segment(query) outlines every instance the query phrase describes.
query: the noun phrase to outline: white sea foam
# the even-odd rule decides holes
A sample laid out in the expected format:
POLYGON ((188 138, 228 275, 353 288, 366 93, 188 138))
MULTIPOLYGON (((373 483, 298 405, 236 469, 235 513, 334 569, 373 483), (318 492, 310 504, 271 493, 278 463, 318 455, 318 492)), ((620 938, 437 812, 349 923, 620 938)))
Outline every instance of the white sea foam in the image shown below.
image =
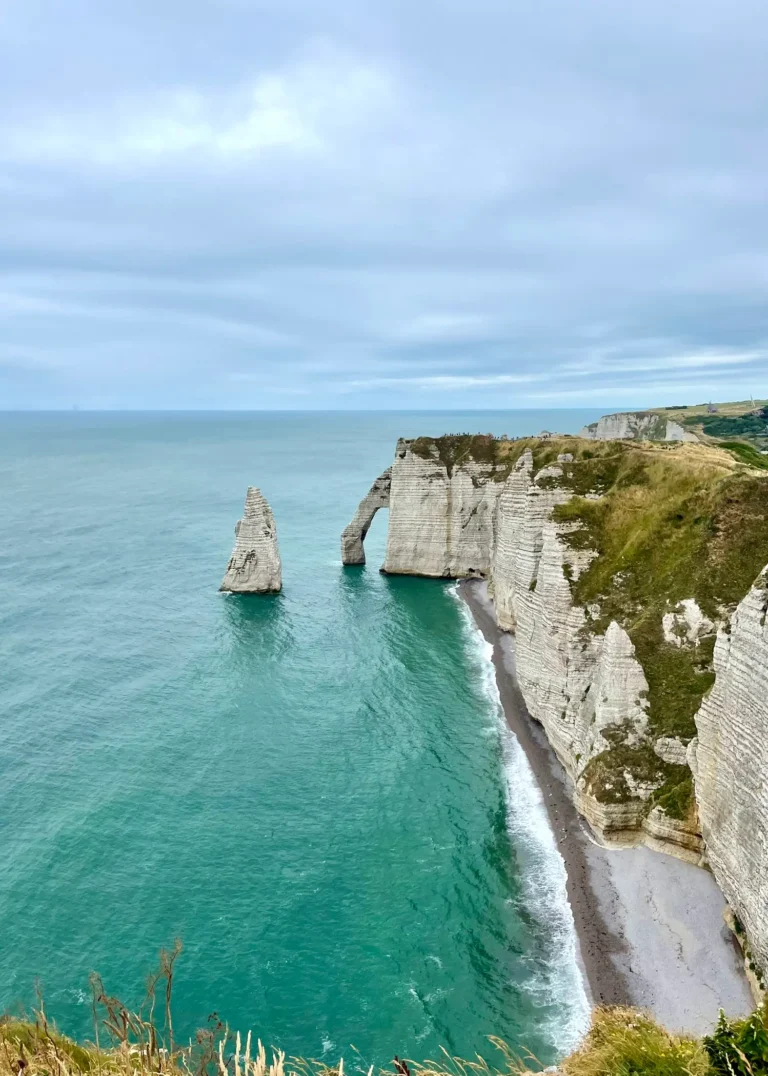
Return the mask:
POLYGON ((567 877, 565 864, 549 822, 542 793, 523 749, 504 716, 492 661, 493 646, 484 639, 467 606, 454 591, 464 626, 468 657, 475 668, 501 743, 507 803, 507 826, 522 868, 521 884, 523 905, 548 940, 548 956, 531 962, 531 977, 528 988, 536 1002, 555 1013, 541 1029, 559 1051, 568 1052, 578 1043, 589 1025, 590 1007, 578 957, 578 942, 573 915, 566 889, 567 877))

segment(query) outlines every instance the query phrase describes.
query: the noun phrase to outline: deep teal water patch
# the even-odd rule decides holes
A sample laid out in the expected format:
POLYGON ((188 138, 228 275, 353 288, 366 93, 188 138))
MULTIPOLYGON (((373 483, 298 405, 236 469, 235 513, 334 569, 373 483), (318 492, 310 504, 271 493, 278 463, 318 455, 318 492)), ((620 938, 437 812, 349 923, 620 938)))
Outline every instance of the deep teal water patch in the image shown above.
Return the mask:
POLYGON ((338 537, 371 480, 390 462, 395 436, 472 429, 514 434, 582 425, 593 413, 428 415, 12 415, 0 417, 0 811, 4 835, 0 867, 0 1006, 29 1005, 39 976, 50 1010, 65 1031, 88 1035, 87 973, 98 968, 111 991, 135 1001, 157 949, 179 934, 185 943, 176 989, 176 1027, 189 1035, 211 1012, 292 1052, 331 1057, 355 1043, 366 1063, 400 1055, 485 1051, 489 1033, 553 1058, 563 1026, 578 1016, 571 956, 554 946, 548 921, 531 906, 537 874, 548 869, 547 849, 521 835, 509 813, 536 809, 505 792, 505 744, 465 621, 446 583, 381 577, 385 523, 378 517, 367 541, 369 567, 341 570, 338 537), (284 566, 284 593, 272 599, 238 598, 217 593, 247 484, 261 485, 275 512, 284 566))

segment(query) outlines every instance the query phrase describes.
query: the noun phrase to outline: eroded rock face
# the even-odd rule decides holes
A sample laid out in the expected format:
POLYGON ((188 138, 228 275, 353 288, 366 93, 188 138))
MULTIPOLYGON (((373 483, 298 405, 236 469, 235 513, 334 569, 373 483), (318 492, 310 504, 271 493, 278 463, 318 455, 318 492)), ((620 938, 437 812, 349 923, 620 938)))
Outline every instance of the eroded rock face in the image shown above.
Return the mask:
MULTIPOLYGON (((553 508, 574 496, 561 482, 564 467, 572 458, 567 454, 535 473, 532 452, 525 451, 508 477, 500 476, 492 461, 467 460, 450 468, 428 444, 415 453, 410 442, 400 441, 391 474, 389 532, 384 570, 391 573, 452 577, 487 577, 501 628, 515 631, 517 679, 531 715, 541 722, 554 749, 577 787, 583 811, 603 835, 642 840, 642 821, 649 812, 647 800, 657 785, 632 784, 632 774, 622 782, 628 790, 626 803, 599 805, 581 775, 591 760, 618 745, 635 746, 644 739, 647 729, 648 684, 627 632, 613 621, 604 633, 590 632, 590 612, 573 603, 570 584, 588 567, 596 552, 570 549, 562 537, 573 525, 552 519, 553 508)), ((361 517, 367 520, 378 495, 375 487, 361 505, 361 517)), ((359 527, 356 521, 342 539, 351 546, 359 527)), ((354 545, 346 555, 360 555, 354 545)))
POLYGON ((360 503, 352 521, 342 533, 341 544, 342 564, 347 565, 365 565, 364 541, 376 512, 381 508, 388 507, 390 502, 391 478, 391 468, 387 468, 375 481, 366 495, 360 503))
MULTIPOLYGON (((642 843, 699 863, 705 851, 717 880, 745 928, 753 958, 768 971, 768 567, 717 635, 714 657, 715 683, 695 718, 699 736, 691 742, 671 735, 654 736, 648 724, 648 683, 627 631, 615 620, 605 627, 599 600, 585 607, 574 604, 571 587, 597 554, 568 544, 567 535, 573 524, 553 518, 554 509, 573 498, 566 476, 569 464, 566 454, 536 473, 532 452, 525 450, 506 478, 490 462, 463 461, 448 468, 436 451, 413 453, 409 442, 399 442, 391 482, 386 571, 443 577, 485 576, 501 627, 514 633, 518 682, 530 713, 544 726, 548 739, 574 783, 574 802, 596 832, 608 841, 642 843), (693 771, 698 811, 677 819, 654 798, 667 773, 675 789, 689 767, 693 771), (643 764, 634 768, 634 751, 643 752, 643 764)), ((665 642, 683 650, 697 650, 716 629, 692 596, 667 609, 660 624, 665 642)))
POLYGON ((494 480, 494 465, 472 460, 450 469, 439 457, 436 450, 428 457, 414 453, 410 442, 402 440, 397 443, 395 462, 392 467, 388 534, 383 572, 395 574, 409 574, 442 578, 480 577, 488 574, 495 507, 503 484, 494 480))
POLYGON ((251 486, 247 491, 243 518, 235 526, 235 545, 220 590, 235 593, 272 593, 280 591, 282 586, 281 563, 278 549, 276 526, 270 506, 259 489, 251 486))
POLYGON ((554 464, 534 474, 532 454, 526 451, 505 484, 498 501, 489 580, 500 626, 515 633, 516 668, 519 684, 530 714, 543 724, 547 737, 574 783, 576 804, 596 831, 608 839, 643 840, 642 821, 648 813, 647 800, 653 790, 637 785, 624 803, 598 803, 581 776, 590 761, 617 744, 633 746, 642 740, 647 730, 647 681, 626 630, 613 621, 603 636, 589 631, 589 611, 573 604, 569 579, 577 579, 597 554, 590 551, 574 551, 561 540, 568 526, 552 520, 552 508, 571 499, 572 493, 556 483, 562 468, 554 464))
POLYGON ((695 717, 698 736, 689 750, 701 823, 710 864, 722 890, 744 926, 758 964, 768 970, 768 567, 734 612, 729 629, 719 631, 714 656, 716 683, 695 717))
POLYGON ((666 430, 664 440, 669 441, 698 442, 699 438, 692 432, 684 429, 685 428, 673 420, 667 419, 666 430))
POLYGON ((583 428, 579 436, 593 440, 654 440, 698 442, 696 435, 686 430, 678 423, 654 413, 644 412, 628 412, 602 416, 597 422, 583 428))

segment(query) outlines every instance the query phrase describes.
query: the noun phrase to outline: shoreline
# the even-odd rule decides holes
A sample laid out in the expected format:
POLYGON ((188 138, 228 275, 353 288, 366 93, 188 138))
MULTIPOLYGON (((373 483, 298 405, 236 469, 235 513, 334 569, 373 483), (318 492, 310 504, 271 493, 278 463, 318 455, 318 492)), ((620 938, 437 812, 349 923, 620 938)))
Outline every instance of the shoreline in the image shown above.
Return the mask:
POLYGON ((720 1007, 731 1017, 751 1012, 753 1003, 738 947, 721 916, 726 903, 711 873, 669 855, 643 847, 607 848, 599 844, 572 802, 570 782, 540 726, 529 714, 516 679, 514 637, 499 628, 484 580, 463 580, 457 589, 485 640, 493 646, 493 662, 499 694, 506 721, 520 743, 537 781, 567 874, 567 895, 574 919, 580 966, 591 1005, 631 1005, 646 1009, 671 1030, 685 1029, 700 1035, 714 1027, 720 1007))

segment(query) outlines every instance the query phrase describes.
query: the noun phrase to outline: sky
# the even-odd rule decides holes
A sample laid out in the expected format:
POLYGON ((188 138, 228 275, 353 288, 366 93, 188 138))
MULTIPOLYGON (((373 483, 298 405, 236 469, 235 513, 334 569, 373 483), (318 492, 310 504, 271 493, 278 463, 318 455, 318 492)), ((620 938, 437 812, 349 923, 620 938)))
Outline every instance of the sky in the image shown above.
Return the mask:
POLYGON ((0 408, 625 408, 768 396, 768 4, 761 0, 242 0, 0 0, 0 408))

